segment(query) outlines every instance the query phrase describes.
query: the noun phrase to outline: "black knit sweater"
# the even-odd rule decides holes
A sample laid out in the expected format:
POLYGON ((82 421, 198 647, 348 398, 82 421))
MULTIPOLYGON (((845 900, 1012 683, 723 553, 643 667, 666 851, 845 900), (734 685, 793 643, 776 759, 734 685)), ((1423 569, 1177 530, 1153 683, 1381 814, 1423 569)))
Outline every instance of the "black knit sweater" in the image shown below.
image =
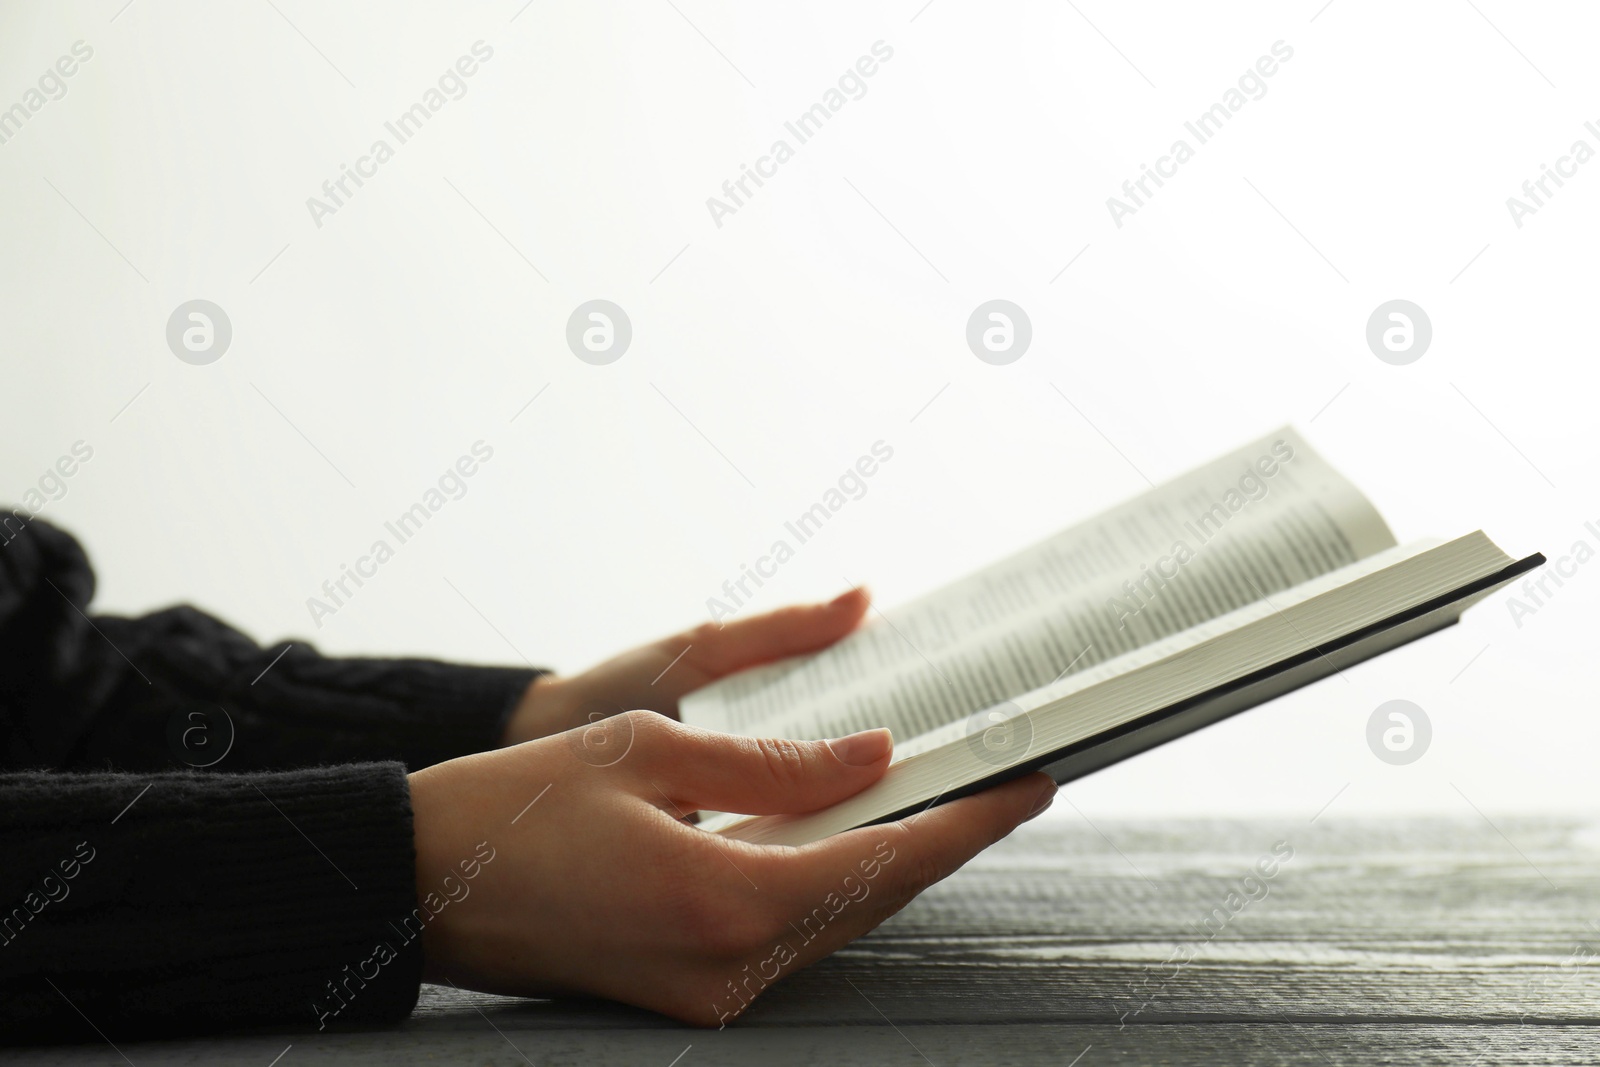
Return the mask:
POLYGON ((420 979, 421 948, 412 919, 417 900, 407 771, 497 745, 516 702, 536 675, 533 671, 458 666, 417 659, 331 659, 298 640, 263 649, 234 628, 187 606, 134 619, 88 615, 95 582, 84 553, 72 537, 21 512, 0 523, 0 1040, 131 1038, 261 1024, 322 1025, 399 1021, 414 1007, 420 979))

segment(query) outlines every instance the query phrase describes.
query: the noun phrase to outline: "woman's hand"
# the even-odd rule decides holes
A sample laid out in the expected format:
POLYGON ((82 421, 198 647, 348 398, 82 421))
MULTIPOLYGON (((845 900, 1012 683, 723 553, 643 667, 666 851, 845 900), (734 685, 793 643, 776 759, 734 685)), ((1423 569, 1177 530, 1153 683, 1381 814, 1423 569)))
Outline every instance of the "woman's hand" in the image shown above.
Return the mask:
POLYGON ((430 917, 423 931, 425 979, 501 994, 535 996, 574 992, 621 1000, 700 1025, 720 1025, 734 1018, 767 986, 862 936, 1048 803, 1056 786, 1039 773, 926 811, 904 821, 862 828, 802 847, 759 846, 720 837, 683 821, 685 813, 702 808, 758 814, 812 811, 851 796, 882 776, 893 748, 887 731, 876 730, 829 742, 748 739, 688 727, 651 712, 629 712, 570 733, 441 763, 411 775, 420 911, 430 917), (606 745, 580 735, 597 730, 612 734, 606 745))
POLYGON ((854 629, 868 609, 869 597, 864 590, 854 589, 826 604, 797 606, 719 625, 708 623, 617 656, 582 673, 568 677, 542 676, 530 686, 508 724, 503 743, 511 745, 551 735, 625 711, 647 709, 677 719, 679 698, 737 670, 825 648, 854 629))

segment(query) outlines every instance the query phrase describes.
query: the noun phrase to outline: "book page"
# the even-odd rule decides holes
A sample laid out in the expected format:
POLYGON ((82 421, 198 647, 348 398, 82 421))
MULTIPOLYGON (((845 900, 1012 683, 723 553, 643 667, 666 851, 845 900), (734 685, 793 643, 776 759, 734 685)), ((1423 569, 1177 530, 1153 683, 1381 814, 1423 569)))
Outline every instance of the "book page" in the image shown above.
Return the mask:
POLYGON ((916 601, 890 610, 826 651, 737 674, 687 697, 681 705, 684 721, 725 732, 808 738, 836 736, 876 726, 889 726, 901 741, 946 725, 1393 546, 1394 538, 1370 502, 1287 427, 916 601))

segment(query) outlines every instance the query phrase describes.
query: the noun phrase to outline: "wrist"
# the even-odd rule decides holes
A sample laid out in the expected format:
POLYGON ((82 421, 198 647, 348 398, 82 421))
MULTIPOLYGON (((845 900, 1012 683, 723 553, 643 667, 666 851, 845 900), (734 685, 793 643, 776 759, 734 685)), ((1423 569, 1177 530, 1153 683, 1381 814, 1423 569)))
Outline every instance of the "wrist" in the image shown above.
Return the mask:
POLYGON ((501 741, 501 748, 536 739, 561 730, 561 710, 566 690, 565 679, 552 674, 541 674, 534 678, 523 692, 507 722, 501 741))
POLYGON ((407 775, 411 799, 414 855, 414 877, 417 905, 414 914, 424 920, 421 933, 422 961, 422 981, 437 982, 444 971, 441 967, 443 951, 434 922, 428 921, 425 901, 430 885, 436 878, 437 863, 432 846, 438 836, 436 826, 437 812, 427 770, 407 775))
MULTIPOLYGON (((461 816, 475 810, 471 793, 463 797, 458 780, 452 786, 451 763, 409 775, 415 856, 416 919, 421 923, 422 981, 440 983, 470 971, 475 945, 486 941, 474 932, 476 907, 469 900, 485 867, 495 859, 496 851, 474 819, 461 816)), ((463 765, 479 757, 468 757, 452 764, 463 765)))

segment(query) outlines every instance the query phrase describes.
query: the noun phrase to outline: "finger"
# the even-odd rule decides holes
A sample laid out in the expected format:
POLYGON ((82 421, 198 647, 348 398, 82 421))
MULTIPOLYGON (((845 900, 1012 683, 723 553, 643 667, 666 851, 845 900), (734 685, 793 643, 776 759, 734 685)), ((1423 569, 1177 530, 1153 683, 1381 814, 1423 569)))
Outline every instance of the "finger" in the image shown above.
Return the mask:
POLYGON ((890 823, 859 828, 794 850, 795 862, 786 882, 792 907, 804 907, 838 888, 844 875, 873 876, 868 881, 880 905, 894 904, 890 913, 933 884, 949 876, 984 849, 1009 834, 1018 824, 1044 811, 1056 793, 1056 784, 1043 774, 1035 773, 890 823))
POLYGON ((767 847, 762 861, 745 860, 763 884, 783 893, 774 945, 762 962, 770 967, 775 952, 786 974, 804 968, 866 934, 903 908, 916 894, 951 873, 977 853, 1047 807, 1056 787, 1045 776, 1036 774, 942 806, 901 822, 862 828, 801 848, 767 847))
POLYGON ((863 589, 855 588, 824 604, 793 606, 764 614, 730 622, 718 630, 708 632, 692 653, 696 666, 713 677, 790 656, 805 654, 827 647, 852 631, 867 611, 871 596, 863 589))
POLYGON ((817 810, 852 796, 881 777, 892 755, 892 737, 887 729, 871 730, 826 742, 743 737, 690 727, 656 716, 638 721, 639 733, 629 765, 680 809, 702 808, 749 814, 801 813, 817 810))

